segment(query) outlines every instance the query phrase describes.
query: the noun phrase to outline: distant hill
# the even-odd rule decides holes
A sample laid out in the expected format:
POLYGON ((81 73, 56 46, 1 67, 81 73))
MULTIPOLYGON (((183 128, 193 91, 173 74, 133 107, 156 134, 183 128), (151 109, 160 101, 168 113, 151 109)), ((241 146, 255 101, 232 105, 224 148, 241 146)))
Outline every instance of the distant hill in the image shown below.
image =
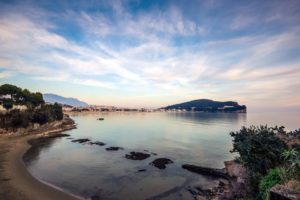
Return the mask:
POLYGON ((188 111, 197 111, 216 112, 246 112, 246 108, 247 109, 245 105, 240 105, 236 102, 232 101, 228 101, 224 102, 215 101, 207 99, 198 99, 200 100, 195 100, 178 104, 166 106, 166 107, 163 108, 167 110, 180 109, 184 109, 188 111))
POLYGON ((61 104, 65 104, 76 107, 83 107, 88 106, 88 104, 75 98, 68 98, 54 94, 48 93, 44 94, 43 93, 43 97, 45 101, 46 102, 50 103, 54 103, 56 102, 61 104))

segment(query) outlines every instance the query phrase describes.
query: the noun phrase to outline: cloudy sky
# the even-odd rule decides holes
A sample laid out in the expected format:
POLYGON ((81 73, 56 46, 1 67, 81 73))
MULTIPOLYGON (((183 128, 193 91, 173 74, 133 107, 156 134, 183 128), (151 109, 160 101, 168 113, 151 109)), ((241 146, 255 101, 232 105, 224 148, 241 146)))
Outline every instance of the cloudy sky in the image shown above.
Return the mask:
POLYGON ((44 0, 38 1, 23 1, 0 0, 0 84, 9 83, 35 91, 55 93, 60 95, 75 97, 92 104, 137 107, 157 107, 188 100, 207 98, 218 100, 234 100, 247 105, 251 109, 300 109, 300 0, 229 1, 225 0, 181 1, 156 0, 112 1, 103 0, 83 1, 44 0))

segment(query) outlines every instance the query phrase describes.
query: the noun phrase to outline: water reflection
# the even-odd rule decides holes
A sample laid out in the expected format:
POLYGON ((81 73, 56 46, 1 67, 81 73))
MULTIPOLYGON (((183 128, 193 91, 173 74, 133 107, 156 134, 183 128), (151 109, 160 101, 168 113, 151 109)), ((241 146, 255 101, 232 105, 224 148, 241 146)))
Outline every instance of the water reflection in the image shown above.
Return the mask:
POLYGON ((218 113, 198 112, 181 112, 177 113, 175 112, 173 113, 167 113, 168 117, 174 118, 180 121, 184 121, 192 123, 207 125, 217 123, 236 124, 240 124, 246 122, 247 118, 247 114, 245 113, 218 113))
POLYGON ((40 155, 44 150, 44 152, 48 150, 55 142, 55 141, 61 139, 59 138, 52 138, 44 139, 40 138, 42 139, 38 139, 30 141, 28 142, 32 145, 30 149, 24 154, 23 159, 27 165, 33 165, 34 163, 34 161, 36 161, 40 159, 40 155))

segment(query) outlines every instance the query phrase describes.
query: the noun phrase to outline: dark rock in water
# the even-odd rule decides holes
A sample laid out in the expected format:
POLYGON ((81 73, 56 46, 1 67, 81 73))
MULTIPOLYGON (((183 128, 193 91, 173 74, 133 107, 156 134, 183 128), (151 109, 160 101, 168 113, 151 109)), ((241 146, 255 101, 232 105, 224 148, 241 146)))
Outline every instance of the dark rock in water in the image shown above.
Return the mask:
POLYGON ((148 170, 144 169, 141 169, 136 172, 146 172, 148 170))
POLYGON ((219 184, 220 187, 224 187, 225 185, 226 184, 222 181, 220 181, 219 184))
POLYGON ((190 187, 188 187, 187 190, 194 196, 198 195, 198 191, 197 191, 194 189, 190 187))
POLYGON ((169 164, 173 163, 173 161, 167 158, 158 158, 156 159, 152 162, 149 164, 152 165, 160 169, 165 169, 167 164, 169 164))
POLYGON ((195 199, 211 200, 216 199, 229 200, 234 199, 236 198, 225 198, 227 197, 222 194, 227 194, 229 191, 229 182, 226 184, 226 180, 224 180, 225 182, 224 182, 220 180, 219 183, 214 184, 216 185, 210 185, 198 186, 192 187, 190 185, 187 189, 195 199))
POLYGON ((93 195, 92 197, 91 195, 91 200, 101 200, 101 198, 97 195, 93 195))
POLYGON ((115 151, 122 150, 125 148, 119 147, 110 147, 105 149, 108 151, 115 151))
POLYGON ((84 143, 90 141, 90 139, 84 138, 82 139, 71 140, 73 141, 71 142, 84 143))
POLYGON ((221 177, 227 179, 229 178, 228 174, 222 169, 217 169, 204 167, 192 165, 187 164, 183 164, 185 165, 182 165, 182 168, 192 172, 197 173, 202 175, 206 175, 216 177, 221 177))
POLYGON ((65 139, 73 140, 75 138, 69 137, 65 139))
POLYGON ((130 152, 130 154, 126 154, 125 157, 125 158, 133 160, 143 160, 151 156, 150 155, 150 154, 139 152, 130 152))
POLYGON ((107 145, 105 143, 98 141, 94 142, 89 142, 90 145, 95 145, 102 146, 107 145))
POLYGON ((196 188, 198 191, 198 195, 199 195, 207 197, 211 197, 215 196, 218 191, 218 188, 212 187, 214 188, 204 189, 200 187, 196 187, 196 188))
POLYGON ((96 120, 100 120, 101 121, 105 119, 103 118, 99 118, 96 120))
POLYGON ((97 192, 91 196, 90 199, 91 200, 103 200, 104 199, 102 190, 97 190, 99 191, 95 191, 97 192))

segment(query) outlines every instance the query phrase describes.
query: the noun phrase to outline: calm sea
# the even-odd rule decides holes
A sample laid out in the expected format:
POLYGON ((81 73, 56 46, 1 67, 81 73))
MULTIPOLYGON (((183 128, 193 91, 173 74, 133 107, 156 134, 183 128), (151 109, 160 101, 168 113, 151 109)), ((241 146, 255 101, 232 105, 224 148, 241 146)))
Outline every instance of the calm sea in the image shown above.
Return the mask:
POLYGON ((61 138, 50 140, 45 144, 31 149, 25 156, 26 164, 29 170, 34 176, 43 181, 61 188, 67 192, 87 198, 96 194, 103 199, 128 199, 132 200, 153 199, 192 199, 191 194, 186 190, 190 186, 214 185, 217 181, 209 177, 194 174, 181 168, 182 163, 193 164, 217 168, 224 168, 223 162, 232 159, 237 156, 229 152, 232 147, 231 139, 229 132, 238 130, 243 126, 264 124, 273 125, 283 125, 292 130, 300 128, 300 113, 219 113, 194 113, 188 112, 184 113, 109 113, 72 115, 78 128, 67 132, 73 139, 88 138, 93 141, 100 141, 107 144, 102 146, 74 143, 68 138, 61 138), (129 160, 124 157, 126 153, 133 151, 145 152, 145 150, 158 154, 141 161, 129 160), (175 161, 164 170, 158 169, 148 163, 159 157, 165 157, 175 161), (125 149, 114 152, 105 151, 105 147, 118 146, 125 149), (98 117, 104 117, 105 121, 97 121, 98 117), (146 172, 137 172, 144 168, 146 172))

